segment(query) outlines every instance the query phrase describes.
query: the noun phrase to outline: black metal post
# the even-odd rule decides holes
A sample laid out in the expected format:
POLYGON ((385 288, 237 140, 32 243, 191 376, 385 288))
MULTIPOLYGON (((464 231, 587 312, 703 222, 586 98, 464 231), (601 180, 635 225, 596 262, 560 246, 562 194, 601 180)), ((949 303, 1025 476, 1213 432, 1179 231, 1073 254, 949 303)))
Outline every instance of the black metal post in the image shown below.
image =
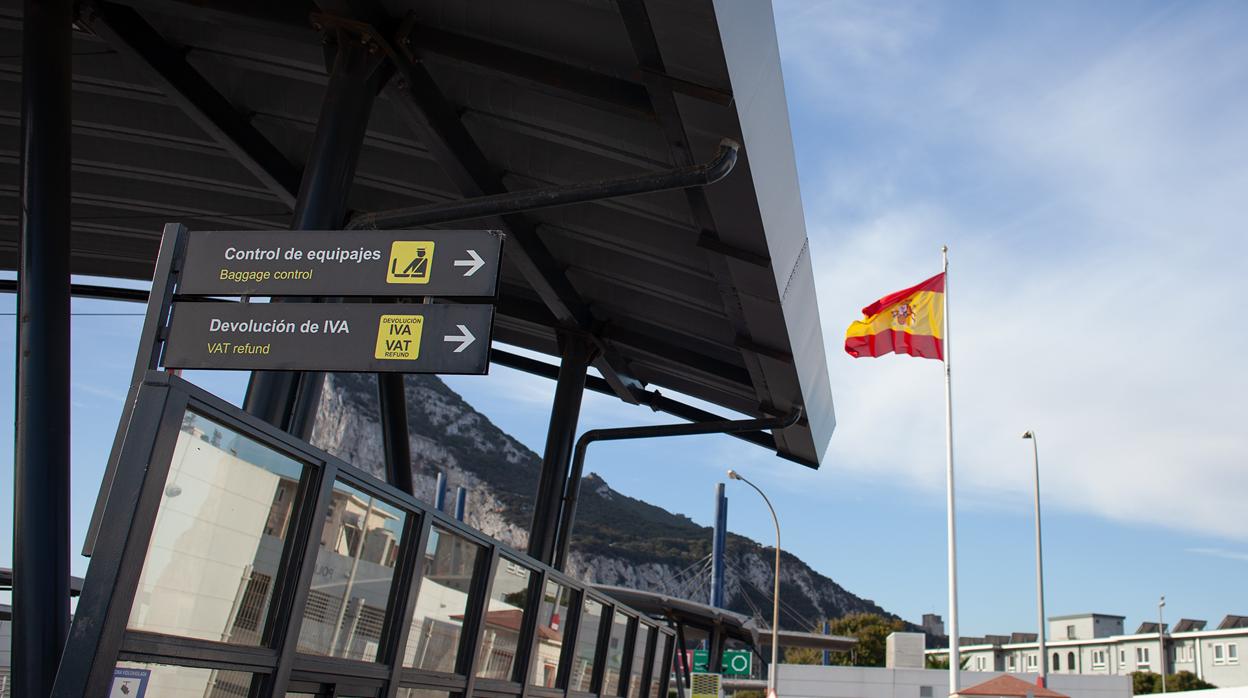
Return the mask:
MULTIPOLYGON (((303 175, 291 230, 326 230, 339 228, 345 220, 347 201, 375 96, 389 74, 389 69, 382 66, 381 56, 347 32, 339 32, 337 53, 323 100, 315 137, 303 175)), ((254 372, 243 407, 251 413, 306 440, 310 435, 324 379, 321 373, 254 372)))
POLYGON ((387 480, 401 490, 409 494, 414 494, 407 414, 404 374, 377 374, 378 390, 384 454, 387 480))
POLYGON ((34 698, 49 696, 69 627, 70 569, 70 438, 70 196, 71 40, 73 9, 72 0, 26 0, 23 17, 21 130, 22 206, 20 232, 14 472, 12 695, 34 698))
POLYGON ((531 556, 546 564, 552 564, 554 560, 561 502, 567 477, 586 380, 586 371, 592 359, 592 349, 586 338, 564 334, 561 338, 562 360, 559 370, 548 430, 530 534, 528 551, 531 556))

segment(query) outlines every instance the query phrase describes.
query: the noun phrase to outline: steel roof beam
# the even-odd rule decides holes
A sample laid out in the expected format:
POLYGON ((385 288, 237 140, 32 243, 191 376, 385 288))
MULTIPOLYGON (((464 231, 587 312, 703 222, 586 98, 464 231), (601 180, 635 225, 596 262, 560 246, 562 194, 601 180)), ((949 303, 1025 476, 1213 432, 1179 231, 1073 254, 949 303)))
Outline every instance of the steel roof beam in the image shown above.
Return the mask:
POLYGON ((219 92, 185 60, 183 51, 171 45, 132 8, 100 2, 84 18, 87 25, 112 48, 142 66, 165 95, 208 135, 228 152, 286 206, 293 209, 301 176, 299 170, 271 143, 219 92))
MULTIPOLYGON (((650 17, 644 0, 615 0, 635 54, 648 94, 675 165, 686 166, 695 162, 687 133, 676 101, 671 81, 666 79, 666 69, 650 17)), ((752 378, 761 410, 772 408, 765 375, 757 355, 741 345, 752 340, 731 279, 731 273, 722 254, 711 252, 720 242, 712 213, 704 192, 697 189, 687 189, 685 195, 694 218, 702 230, 698 246, 708 251, 708 266, 718 281, 725 313, 737 335, 737 347, 742 353, 743 361, 752 378)))
MULTIPOLYGON (((315 21, 356 31, 381 47, 396 67, 397 79, 393 84, 400 96, 395 103, 457 189, 466 197, 488 196, 507 192, 497 171, 490 163, 462 122, 457 109, 446 98, 425 67, 411 56, 407 33, 412 26, 409 21, 399 30, 397 43, 392 43, 370 24, 319 14, 315 21)), ((628 371, 626 362, 605 342, 594 336, 597 324, 587 304, 567 278, 561 265, 540 238, 532 221, 520 214, 507 214, 485 220, 510 234, 507 255, 563 328, 590 335, 598 351, 593 364, 611 385, 616 395, 626 402, 637 404, 635 393, 645 387, 628 371)))

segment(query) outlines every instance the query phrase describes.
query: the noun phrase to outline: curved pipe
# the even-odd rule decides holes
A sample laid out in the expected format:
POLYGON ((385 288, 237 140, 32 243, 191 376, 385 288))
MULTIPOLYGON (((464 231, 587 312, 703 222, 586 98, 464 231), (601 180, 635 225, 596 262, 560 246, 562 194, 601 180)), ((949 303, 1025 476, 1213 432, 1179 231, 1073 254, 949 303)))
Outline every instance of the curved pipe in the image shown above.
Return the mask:
POLYGON ((348 223, 345 229, 389 229, 434 224, 493 216, 668 190, 707 186, 721 180, 732 171, 737 161, 740 145, 731 139, 721 139, 719 150, 715 158, 708 162, 659 172, 580 184, 504 193, 462 200, 355 215, 348 223))
POLYGON ((571 536, 587 448, 593 442, 600 441, 755 431, 763 429, 782 429, 796 424, 802 416, 802 408, 797 408, 786 416, 738 420, 727 420, 589 430, 582 434, 575 446, 571 473, 567 481, 557 538, 556 556, 553 567, 564 571, 570 547, 571 536))

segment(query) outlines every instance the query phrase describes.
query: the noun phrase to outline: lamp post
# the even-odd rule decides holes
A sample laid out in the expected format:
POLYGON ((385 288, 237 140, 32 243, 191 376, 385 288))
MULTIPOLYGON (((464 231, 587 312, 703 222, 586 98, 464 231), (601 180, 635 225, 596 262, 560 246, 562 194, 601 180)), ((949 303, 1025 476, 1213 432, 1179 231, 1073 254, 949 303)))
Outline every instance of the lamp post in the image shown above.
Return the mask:
POLYGON ((1160 598, 1158 606, 1159 612, 1158 634, 1159 638, 1159 672, 1161 676, 1161 690, 1163 694, 1167 692, 1166 681, 1166 677, 1167 659, 1164 638, 1164 616, 1165 598, 1163 594, 1160 598))
POLYGON ((1046 630, 1044 603, 1041 523, 1040 487, 1037 440, 1033 430, 1028 430, 1022 435, 1023 439, 1031 440, 1033 448, 1035 537, 1037 577, 1038 626, 1039 674, 1037 680, 1038 686, 1046 686, 1047 668, 1047 653, 1045 640, 1046 630))
POLYGON ((755 485, 730 468, 726 473, 730 479, 738 480, 748 485, 760 494, 770 511, 776 530, 775 576, 773 600, 772 640, 771 664, 768 674, 768 698, 776 698, 776 677, 778 666, 778 635, 780 580, 780 529, 777 515, 767 496, 755 485))

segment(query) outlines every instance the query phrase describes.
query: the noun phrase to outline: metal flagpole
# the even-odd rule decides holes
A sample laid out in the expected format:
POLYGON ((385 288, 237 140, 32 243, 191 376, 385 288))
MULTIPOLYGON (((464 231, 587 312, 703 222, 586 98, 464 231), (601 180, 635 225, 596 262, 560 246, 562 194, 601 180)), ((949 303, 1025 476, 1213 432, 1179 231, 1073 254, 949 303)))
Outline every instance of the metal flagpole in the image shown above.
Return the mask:
POLYGON ((949 694, 958 694, 960 663, 958 625, 957 590, 955 500, 951 384, 949 320, 948 304, 949 288, 947 246, 942 246, 942 266, 944 274, 944 292, 942 296, 942 326, 943 364, 945 376, 946 420, 947 492, 948 576, 950 624, 949 629, 949 694))

